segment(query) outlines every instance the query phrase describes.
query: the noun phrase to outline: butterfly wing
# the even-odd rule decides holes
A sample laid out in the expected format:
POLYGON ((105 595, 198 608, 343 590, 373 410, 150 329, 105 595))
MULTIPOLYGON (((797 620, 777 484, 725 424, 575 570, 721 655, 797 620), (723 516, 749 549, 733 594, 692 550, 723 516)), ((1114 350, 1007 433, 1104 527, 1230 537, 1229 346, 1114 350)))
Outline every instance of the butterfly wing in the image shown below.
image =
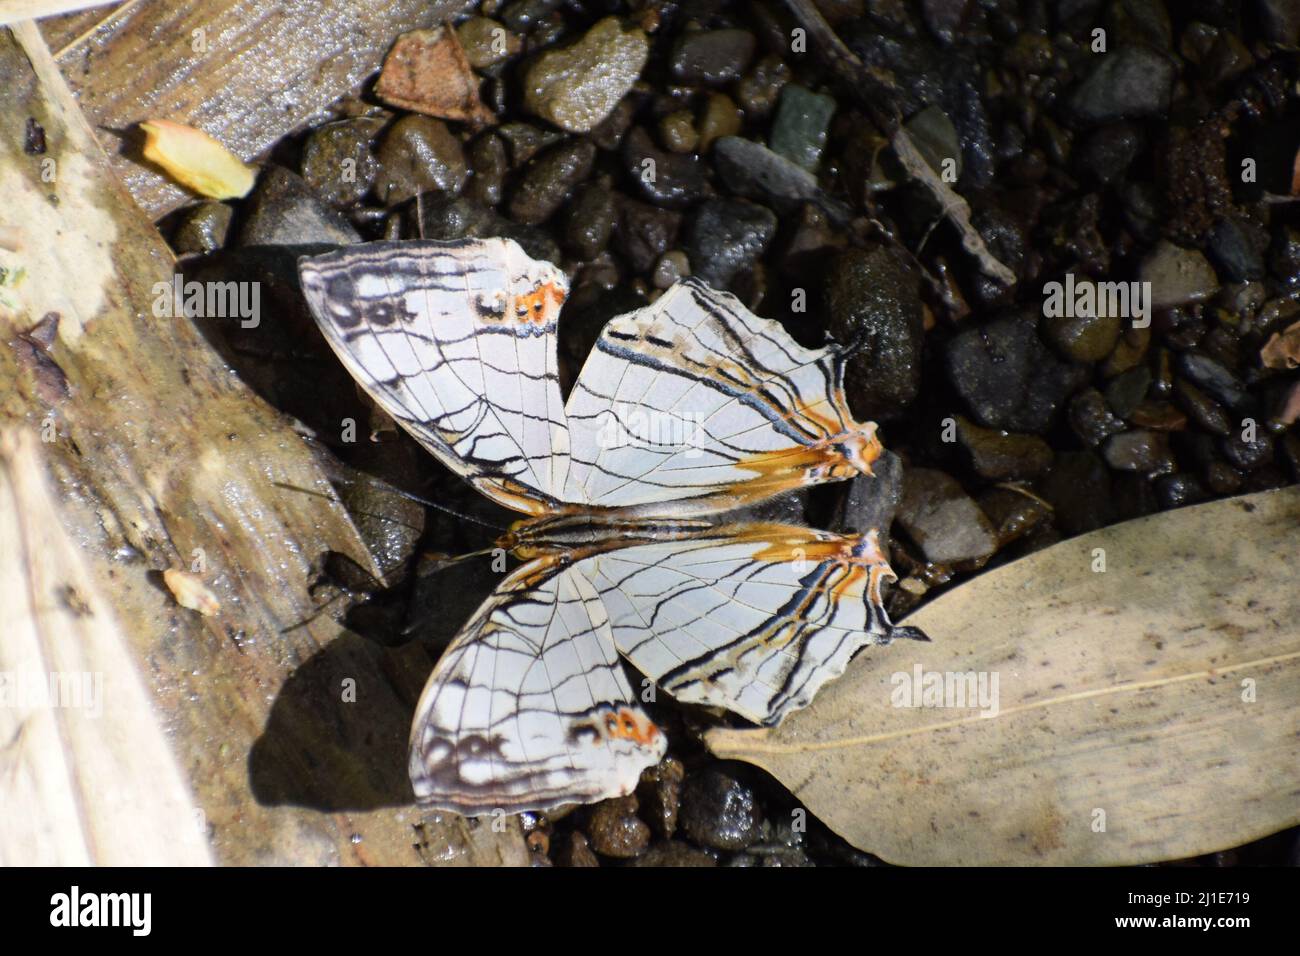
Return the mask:
POLYGON ((469 621, 440 660, 421 697, 411 733, 410 776, 419 802, 466 815, 551 809, 566 803, 587 803, 632 792, 644 768, 656 764, 665 753, 666 739, 635 702, 614 645, 605 609, 597 591, 581 572, 542 559, 517 568, 469 621))
POLYGON ((926 638, 917 629, 893 626, 883 606, 880 590, 883 579, 894 577, 873 533, 845 536, 787 525, 752 524, 722 527, 680 540, 636 545, 600 553, 574 565, 592 581, 608 612, 615 646, 639 670, 679 700, 723 707, 760 724, 775 725, 789 712, 809 704, 822 685, 842 673, 852 656, 863 646, 888 643, 896 637, 926 638))
POLYGON ((752 315, 736 298, 689 279, 674 286, 652 305, 613 319, 605 327, 578 378, 566 408, 572 448, 568 498, 653 514, 656 505, 671 502, 673 515, 724 511, 801 487, 870 472, 870 464, 881 452, 873 423, 860 424, 851 417, 842 388, 842 360, 833 350, 801 348, 777 323, 752 315))
POLYGON ((346 367, 377 403, 448 467, 469 479, 480 491, 504 505, 533 515, 551 511, 565 490, 569 464, 568 435, 558 383, 555 331, 559 308, 567 292, 567 279, 555 266, 529 258, 513 240, 491 239, 443 243, 427 241, 365 243, 299 261, 303 291, 321 330, 346 367))

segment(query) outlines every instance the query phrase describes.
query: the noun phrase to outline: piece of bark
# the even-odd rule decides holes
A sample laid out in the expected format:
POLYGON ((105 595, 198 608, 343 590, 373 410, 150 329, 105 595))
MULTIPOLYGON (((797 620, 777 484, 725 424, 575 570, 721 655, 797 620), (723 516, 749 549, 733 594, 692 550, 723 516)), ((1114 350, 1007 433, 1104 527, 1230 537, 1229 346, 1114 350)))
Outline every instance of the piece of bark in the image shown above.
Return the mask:
MULTIPOLYGON (((111 608, 172 742, 173 753, 205 817, 213 859, 224 864, 393 864, 435 862, 527 863, 528 854, 516 820, 501 832, 457 818, 415 810, 406 773, 406 739, 416 698, 434 662, 419 642, 391 651, 347 631, 312 602, 309 592, 325 552, 338 552, 377 572, 347 513, 330 501, 279 485, 331 493, 314 453, 289 418, 251 393, 189 319, 157 316, 155 284, 170 282, 175 264, 163 240, 118 183, 34 25, 22 24, 0 32, 0 182, 8 220, 20 229, 19 252, 0 250, 5 279, 0 315, 0 426, 42 434, 37 450, 59 500, 59 520, 111 608), (160 573, 170 567, 200 575, 221 606, 210 618, 177 606, 160 573), (46 130, 46 154, 24 154, 25 126, 31 116, 46 130)), ((28 809, 8 802, 0 774, 0 801, 9 819, 23 820, 28 809)))
POLYGON ((111 156, 114 169, 149 216, 156 219, 196 198, 141 160, 136 124, 147 119, 167 119, 204 129, 247 163, 259 158, 277 141, 320 117, 335 101, 355 92, 377 71, 387 50, 400 33, 451 19, 472 5, 466 0, 329 0, 273 4, 252 0, 186 0, 168 3, 149 1, 104 11, 105 28, 93 29, 78 21, 79 34, 69 42, 66 28, 55 21, 44 26, 61 56, 59 62, 83 109, 111 156))

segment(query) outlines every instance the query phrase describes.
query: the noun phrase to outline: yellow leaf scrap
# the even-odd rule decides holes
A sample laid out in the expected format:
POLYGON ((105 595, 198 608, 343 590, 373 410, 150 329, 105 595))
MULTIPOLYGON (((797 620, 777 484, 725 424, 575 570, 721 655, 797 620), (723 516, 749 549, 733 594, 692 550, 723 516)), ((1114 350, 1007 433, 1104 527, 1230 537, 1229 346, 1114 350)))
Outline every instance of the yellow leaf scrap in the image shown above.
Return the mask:
POLYGON ((168 569, 163 572, 163 579, 179 605, 185 608, 196 611, 204 616, 214 616, 221 608, 218 600, 196 575, 175 569, 168 569))
POLYGON ((202 130, 167 120, 149 120, 139 124, 147 136, 143 151, 144 157, 157 165, 177 182, 206 197, 221 200, 244 197, 251 189, 256 177, 256 170, 242 162, 221 143, 202 130))

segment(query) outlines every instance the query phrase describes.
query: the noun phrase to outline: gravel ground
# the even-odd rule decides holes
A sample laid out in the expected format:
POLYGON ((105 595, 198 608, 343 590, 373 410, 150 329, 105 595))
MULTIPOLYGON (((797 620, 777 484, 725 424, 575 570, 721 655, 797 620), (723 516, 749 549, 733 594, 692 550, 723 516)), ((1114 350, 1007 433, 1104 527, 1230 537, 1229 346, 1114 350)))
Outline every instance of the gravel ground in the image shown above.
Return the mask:
MULTIPOLYGON (((805 343, 865 341, 848 370, 849 401, 859 417, 876 419, 897 461, 871 491, 843 486, 775 506, 783 516, 827 526, 893 520, 892 562, 903 580, 890 599, 894 616, 973 573, 1113 522, 1216 498, 1278 487, 1300 479, 1300 334, 1284 334, 1300 320, 1300 221, 1290 200, 1300 128, 1297 93, 1300 5, 1279 0, 822 0, 815 7, 865 67, 892 77, 903 126, 937 173, 953 172, 979 237, 1018 280, 1008 286, 983 270, 931 193, 899 168, 867 96, 840 81, 825 46, 804 35, 782 2, 486 1, 455 29, 465 59, 441 58, 429 90, 440 116, 381 106, 375 90, 340 106, 330 121, 277 148, 252 197, 238 204, 202 203, 168 221, 175 249, 209 277, 261 278, 270 328, 231 332, 223 344, 234 364, 269 400, 329 437, 344 416, 370 423, 384 441, 337 445, 346 464, 477 515, 490 511, 363 405, 318 338, 296 288, 294 261, 302 250, 376 238, 511 236, 573 277, 560 335, 563 374, 570 382, 605 319, 645 304, 687 273, 729 290, 805 343), (1049 282, 1069 283, 1076 293, 1090 282, 1150 282, 1149 328, 1102 307, 1080 316, 1048 314, 1049 282), (481 106, 465 100, 481 77, 481 106)), ((537 860, 562 865, 831 865, 879 862, 842 844, 760 771, 711 759, 695 742, 697 729, 718 718, 662 702, 654 709, 675 747, 634 796, 529 822, 537 860)), ((369 523, 392 586, 352 613, 361 633, 397 645, 406 619, 422 621, 421 639, 447 641, 496 578, 473 565, 433 573, 412 556, 485 546, 475 526, 397 503, 409 526, 369 523)), ((1202 861, 1213 865, 1300 860, 1298 830, 1202 861)), ((363 483, 344 488, 354 511, 393 510, 393 500, 363 483)))

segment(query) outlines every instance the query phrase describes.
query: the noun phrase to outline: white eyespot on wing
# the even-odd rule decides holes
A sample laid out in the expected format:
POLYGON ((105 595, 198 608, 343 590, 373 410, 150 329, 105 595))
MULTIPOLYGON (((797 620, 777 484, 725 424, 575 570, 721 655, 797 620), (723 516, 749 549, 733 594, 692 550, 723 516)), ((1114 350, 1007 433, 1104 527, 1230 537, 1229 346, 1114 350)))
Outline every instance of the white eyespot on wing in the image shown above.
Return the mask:
POLYGON ((533 514, 547 513, 565 496, 569 463, 568 430, 558 384, 555 323, 567 289, 566 276, 551 264, 532 260, 511 240, 493 239, 450 242, 379 242, 356 245, 299 262, 304 293, 319 326, 344 365, 376 402, 444 463, 501 504, 533 514))
POLYGON ((614 645, 604 604, 590 582, 572 568, 558 570, 535 561, 512 574, 467 623, 437 665, 420 699, 410 737, 410 776, 419 803, 467 815, 549 810, 566 803, 587 803, 632 792, 643 770, 663 759, 666 738, 636 704, 614 645))

